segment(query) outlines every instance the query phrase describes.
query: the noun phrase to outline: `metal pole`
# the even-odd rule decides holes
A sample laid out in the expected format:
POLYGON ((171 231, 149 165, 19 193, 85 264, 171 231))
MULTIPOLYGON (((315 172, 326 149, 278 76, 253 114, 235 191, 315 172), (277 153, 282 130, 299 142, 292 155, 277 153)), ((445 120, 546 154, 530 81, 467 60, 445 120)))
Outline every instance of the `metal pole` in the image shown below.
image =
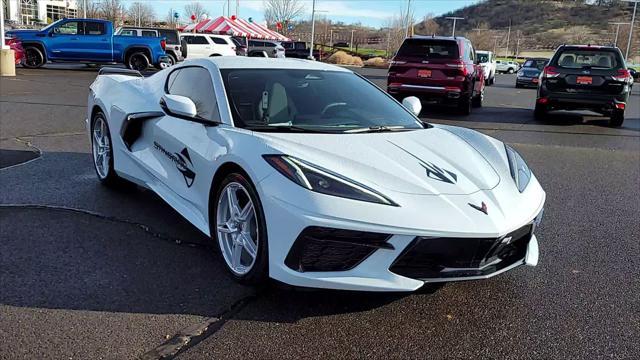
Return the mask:
POLYGON ((386 52, 387 58, 389 58, 390 46, 391 29, 392 28, 389 28, 388 35, 387 45, 386 52))
POLYGON ((4 38, 4 32, 5 34, 4 25, 4 5, 0 4, 0 37, 1 43, 0 48, 4 50, 9 49, 9 47, 5 45, 4 38))
POLYGON ((453 21, 453 25, 452 36, 455 37, 455 33, 456 21, 457 19, 454 18, 453 21))
POLYGON ((406 19, 406 30, 405 37, 406 39, 409 35, 409 24, 411 20, 410 19, 410 8, 411 0, 408 0, 406 19))
POLYGON ((508 30, 507 41, 505 49, 505 57, 508 57, 508 52, 510 39, 511 21, 510 19, 510 24, 508 30))
POLYGON ((634 3, 634 8, 631 22, 630 27, 628 40, 625 57, 626 61, 629 61, 629 53, 631 45, 631 42, 633 34, 633 29, 635 21, 637 6, 639 0, 635 0, 634 3))
POLYGON ((236 11, 235 13, 236 17, 239 17, 239 1, 241 0, 236 0, 236 11))
POLYGON ((617 24, 616 29, 616 33, 614 43, 617 48, 618 38, 619 34, 620 24, 617 24))
POLYGON ((309 58, 311 59, 313 56, 314 43, 315 29, 315 0, 313 0, 312 5, 312 18, 311 37, 311 41, 309 49, 309 58))
POLYGON ((455 33, 456 23, 457 20, 462 20, 465 18, 463 17, 446 17, 446 19, 454 20, 453 21, 453 26, 452 33, 452 37, 455 37, 455 33))
POLYGON ((333 47, 333 29, 330 29, 330 37, 329 46, 332 47, 333 47))
POLYGON ((353 44, 354 34, 355 30, 352 30, 351 33, 350 51, 353 51, 353 44))
POLYGON ((87 18, 87 12, 86 14, 87 4, 87 0, 83 0, 83 18, 87 18))

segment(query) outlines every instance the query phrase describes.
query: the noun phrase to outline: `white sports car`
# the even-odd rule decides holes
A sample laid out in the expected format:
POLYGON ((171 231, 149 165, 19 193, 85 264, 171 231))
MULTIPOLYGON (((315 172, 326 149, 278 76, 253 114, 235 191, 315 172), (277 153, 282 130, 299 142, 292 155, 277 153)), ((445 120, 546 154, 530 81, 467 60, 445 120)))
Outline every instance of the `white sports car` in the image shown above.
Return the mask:
POLYGON ((231 57, 189 60, 146 78, 128 70, 104 69, 90 87, 87 122, 97 176, 107 186, 129 181, 152 190, 201 231, 212 238, 219 248, 229 273, 243 283, 256 284, 271 278, 294 286, 375 291, 413 291, 425 283, 488 278, 524 264, 535 266, 538 260, 538 245, 534 231, 541 218, 546 194, 519 154, 504 143, 469 129, 423 123, 417 118, 421 105, 417 98, 405 98, 402 105, 364 78, 344 68, 306 60, 231 57))

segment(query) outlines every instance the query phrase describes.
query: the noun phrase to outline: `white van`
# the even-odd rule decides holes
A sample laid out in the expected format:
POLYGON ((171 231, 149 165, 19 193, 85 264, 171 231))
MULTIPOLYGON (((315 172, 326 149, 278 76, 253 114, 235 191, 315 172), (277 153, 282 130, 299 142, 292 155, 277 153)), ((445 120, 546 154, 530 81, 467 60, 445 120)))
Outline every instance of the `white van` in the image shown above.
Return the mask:
POLYGON ((477 57, 479 63, 482 67, 485 75, 485 84, 490 85, 494 84, 495 80, 496 70, 496 61, 493 52, 489 51, 483 51, 480 50, 476 51, 477 57))
POLYGON ((181 33, 180 36, 181 40, 184 39, 187 45, 187 59, 208 57, 213 56, 236 56, 236 48, 230 36, 224 35, 219 35, 196 33, 181 33))

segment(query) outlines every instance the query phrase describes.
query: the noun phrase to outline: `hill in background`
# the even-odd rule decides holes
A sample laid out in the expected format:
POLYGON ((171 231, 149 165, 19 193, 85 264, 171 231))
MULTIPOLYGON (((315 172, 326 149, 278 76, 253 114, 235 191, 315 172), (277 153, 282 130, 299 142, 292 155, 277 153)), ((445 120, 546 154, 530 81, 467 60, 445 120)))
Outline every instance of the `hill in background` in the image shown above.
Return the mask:
MULTIPOLYGON (((507 44, 507 31, 511 23, 508 55, 515 55, 517 44, 519 52, 535 50, 552 50, 564 43, 595 44, 610 44, 614 42, 616 27, 608 22, 630 22, 633 8, 633 4, 616 0, 488 0, 468 6, 433 19, 438 25, 438 34, 451 34, 452 21, 445 17, 450 16, 465 17, 457 22, 456 33, 470 38, 478 49, 500 49, 499 54, 503 55, 507 44)), ((631 54, 635 57, 640 57, 640 14, 636 14, 636 21, 631 54)), ((630 25, 621 25, 618 41, 618 46, 625 52, 630 25)), ((424 21, 414 25, 415 33, 427 35, 428 23, 424 21)))

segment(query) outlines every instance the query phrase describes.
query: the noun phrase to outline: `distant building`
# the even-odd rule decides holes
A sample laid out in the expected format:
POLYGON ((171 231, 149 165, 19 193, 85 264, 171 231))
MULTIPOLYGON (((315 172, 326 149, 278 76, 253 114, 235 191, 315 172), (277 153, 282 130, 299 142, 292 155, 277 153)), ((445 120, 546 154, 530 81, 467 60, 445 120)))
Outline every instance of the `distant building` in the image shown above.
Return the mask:
POLYGON ((11 21, 25 25, 48 23, 64 18, 73 18, 77 16, 77 0, 4 0, 3 4, 5 8, 5 19, 11 21))

